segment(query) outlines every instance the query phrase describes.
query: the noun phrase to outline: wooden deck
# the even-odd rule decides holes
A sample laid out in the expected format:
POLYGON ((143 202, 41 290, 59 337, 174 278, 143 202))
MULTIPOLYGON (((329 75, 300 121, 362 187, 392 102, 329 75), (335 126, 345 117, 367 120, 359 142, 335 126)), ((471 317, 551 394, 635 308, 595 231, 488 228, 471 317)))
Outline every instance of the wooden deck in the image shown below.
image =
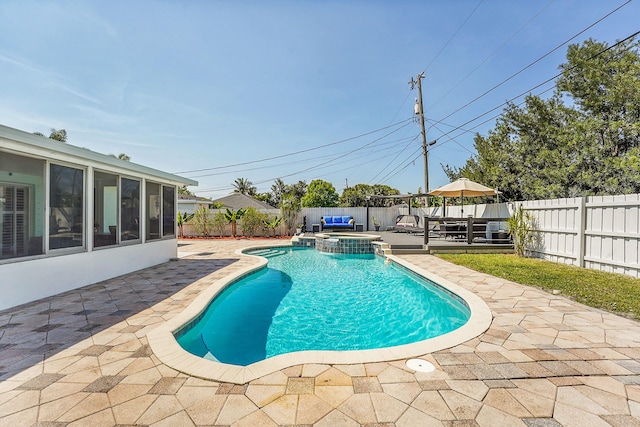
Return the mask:
POLYGON ((430 235, 428 244, 424 244, 424 236, 421 234, 417 234, 387 231, 381 232, 376 232, 368 231, 367 234, 378 235, 381 237, 382 241, 388 244, 393 254, 426 253, 513 253, 513 243, 495 243, 480 241, 476 241, 470 244, 465 240, 456 240, 449 238, 440 238, 434 235, 430 235))

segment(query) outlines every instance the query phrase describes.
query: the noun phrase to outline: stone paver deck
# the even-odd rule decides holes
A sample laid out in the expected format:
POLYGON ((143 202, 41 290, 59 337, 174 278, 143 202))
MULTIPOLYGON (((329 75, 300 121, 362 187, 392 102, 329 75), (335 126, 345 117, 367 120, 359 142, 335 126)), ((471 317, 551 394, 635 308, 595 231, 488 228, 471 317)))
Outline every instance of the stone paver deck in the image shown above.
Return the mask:
POLYGON ((171 369, 154 357, 145 335, 182 311, 211 283, 256 261, 235 254, 236 249, 270 242, 241 240, 233 241, 181 241, 182 259, 0 312, 0 426, 100 426, 104 425, 201 426, 455 426, 640 426, 640 323, 583 306, 562 297, 462 268, 428 255, 405 255, 401 258, 474 292, 488 304, 494 317, 491 327, 480 336, 452 348, 420 356, 437 366, 434 373, 418 373, 406 367, 404 360, 367 364, 343 365, 306 364, 294 366, 241 385, 202 380, 171 369))

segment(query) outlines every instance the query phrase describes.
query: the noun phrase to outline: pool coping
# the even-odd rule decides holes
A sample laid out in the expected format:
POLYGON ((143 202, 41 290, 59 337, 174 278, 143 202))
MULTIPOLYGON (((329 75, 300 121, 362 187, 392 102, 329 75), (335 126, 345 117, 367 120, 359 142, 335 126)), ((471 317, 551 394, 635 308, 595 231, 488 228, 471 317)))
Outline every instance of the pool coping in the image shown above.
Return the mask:
MULTIPOLYGON (((261 377, 292 366, 306 364, 351 364, 385 362, 421 356, 445 349, 453 347, 476 337, 487 330, 491 324, 493 317, 488 305, 475 294, 441 277, 393 255, 386 255, 386 258, 431 281, 462 298, 470 308, 471 315, 467 323, 459 328, 443 335, 409 344, 377 349, 340 351, 310 350, 279 355, 245 366, 234 365, 205 359, 187 352, 179 345, 174 334, 200 315, 217 295, 234 281, 265 266, 269 260, 261 256, 247 254, 246 251, 265 248, 265 246, 253 246, 236 250, 237 255, 258 258, 258 264, 234 272, 218 280, 207 288, 181 313, 147 334, 148 342, 152 350, 161 362, 176 370, 192 376, 204 379, 237 384, 244 384, 261 377)), ((285 244, 270 247, 293 247, 289 241, 285 244)))

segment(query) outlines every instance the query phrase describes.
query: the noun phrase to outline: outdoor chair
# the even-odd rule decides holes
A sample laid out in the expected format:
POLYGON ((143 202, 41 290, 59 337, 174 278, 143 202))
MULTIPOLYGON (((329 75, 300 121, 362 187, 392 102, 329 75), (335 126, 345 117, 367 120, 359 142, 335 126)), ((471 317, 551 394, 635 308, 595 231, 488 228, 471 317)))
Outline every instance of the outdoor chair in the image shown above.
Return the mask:
POLYGON ((444 237, 445 239, 450 237, 454 239, 466 238, 466 225, 461 224, 457 223, 441 223, 440 226, 440 235, 444 237))
POLYGON ((396 217, 396 221, 395 225, 387 227, 386 231, 409 233, 423 232, 424 231, 422 227, 419 227, 419 217, 416 215, 399 215, 396 217))

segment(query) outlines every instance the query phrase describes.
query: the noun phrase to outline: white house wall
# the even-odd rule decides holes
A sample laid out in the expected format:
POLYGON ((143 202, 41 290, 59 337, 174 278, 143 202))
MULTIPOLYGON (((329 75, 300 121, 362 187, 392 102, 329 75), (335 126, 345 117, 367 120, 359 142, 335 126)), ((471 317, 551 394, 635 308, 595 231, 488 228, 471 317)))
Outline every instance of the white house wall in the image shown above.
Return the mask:
POLYGON ((0 310, 8 308, 53 295, 165 262, 177 257, 177 242, 174 238, 145 244, 128 245, 72 254, 13 262, 0 266, 1 275, 0 290, 3 296, 0 300, 0 310))
MULTIPOLYGON (((6 152, 20 156, 31 157, 45 161, 44 185, 36 186, 32 199, 35 203, 34 215, 44 215, 39 222, 39 232, 45 240, 48 227, 48 216, 44 214, 48 205, 48 174, 50 163, 62 164, 83 169, 85 182, 84 197, 84 246, 65 251, 61 249, 51 250, 45 247, 45 254, 8 259, 0 261, 0 288, 3 296, 0 300, 0 310, 53 295, 168 261, 177 256, 177 238, 169 236, 146 243, 146 221, 140 220, 140 243, 125 243, 93 249, 94 170, 98 170, 140 181, 140 219, 146 218, 146 182, 150 181, 165 186, 174 187, 174 218, 177 218, 177 185, 198 185, 195 181, 137 164, 124 161, 79 147, 5 127, 0 125, 0 155, 6 152)), ((174 228, 177 235, 177 226, 174 221, 174 228)))

